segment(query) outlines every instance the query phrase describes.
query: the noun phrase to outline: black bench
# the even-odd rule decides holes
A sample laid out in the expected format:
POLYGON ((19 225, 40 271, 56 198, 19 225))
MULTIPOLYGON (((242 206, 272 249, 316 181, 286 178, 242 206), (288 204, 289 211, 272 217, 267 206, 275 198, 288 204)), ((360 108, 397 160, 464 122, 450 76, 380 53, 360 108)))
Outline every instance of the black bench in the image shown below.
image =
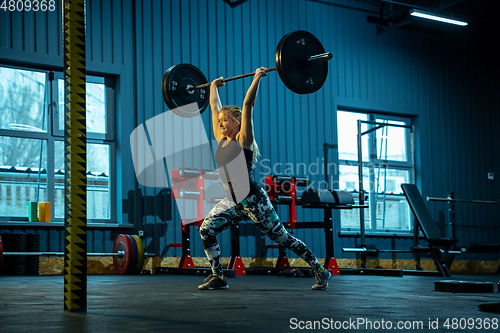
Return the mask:
POLYGON ((425 202, 418 189, 415 184, 401 184, 404 194, 415 217, 414 229, 418 230, 419 227, 429 246, 422 246, 418 245, 411 248, 412 252, 418 254, 429 254, 433 260, 440 275, 449 278, 451 274, 449 269, 456 255, 462 253, 459 251, 454 251, 453 247, 459 240, 452 238, 443 238, 440 232, 426 206, 425 202))

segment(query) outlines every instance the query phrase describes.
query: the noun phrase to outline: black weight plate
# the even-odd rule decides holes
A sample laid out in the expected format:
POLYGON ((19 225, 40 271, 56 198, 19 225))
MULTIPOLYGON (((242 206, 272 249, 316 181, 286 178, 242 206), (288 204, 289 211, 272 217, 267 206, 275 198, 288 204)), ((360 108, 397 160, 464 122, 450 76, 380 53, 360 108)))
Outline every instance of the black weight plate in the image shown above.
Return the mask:
POLYGON ((309 32, 300 30, 288 34, 283 37, 278 44, 275 56, 277 70, 282 81, 292 91, 299 94, 307 94, 315 92, 321 88, 326 80, 328 73, 328 61, 313 64, 308 63, 306 59, 310 56, 325 53, 325 50, 319 40, 309 32))
POLYGON ((165 103, 173 112, 182 117, 187 118, 195 116, 202 113, 208 106, 209 102, 209 87, 207 87, 189 92, 186 88, 189 86, 195 86, 203 84, 207 82, 207 80, 203 73, 196 67, 190 64, 181 64, 170 67, 163 76, 162 83, 162 93, 165 103), (195 113, 182 107, 184 106, 196 102, 198 106, 198 109, 195 113))
POLYGON ((448 292, 457 293, 494 293, 494 284, 491 282, 466 281, 451 280, 442 280, 434 282, 436 291, 448 292))
POLYGON ((311 64, 306 61, 309 56, 324 53, 326 52, 318 39, 313 35, 306 31, 298 31, 287 34, 283 37, 278 45, 276 56, 276 62, 279 74, 282 80, 288 88, 297 93, 302 94, 312 93, 320 89, 326 80, 328 72, 328 66, 327 62, 311 64))

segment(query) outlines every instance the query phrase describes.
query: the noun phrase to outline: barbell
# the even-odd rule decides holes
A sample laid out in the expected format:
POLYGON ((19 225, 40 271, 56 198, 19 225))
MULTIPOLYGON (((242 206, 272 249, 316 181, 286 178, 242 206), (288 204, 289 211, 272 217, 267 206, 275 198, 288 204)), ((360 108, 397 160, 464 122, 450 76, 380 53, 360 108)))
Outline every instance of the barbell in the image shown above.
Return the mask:
MULTIPOLYGON (((299 94, 308 94, 318 91, 323 85, 326 80, 328 72, 328 65, 327 61, 333 58, 332 53, 326 52, 319 40, 312 34, 306 31, 300 30, 283 35, 277 46, 275 54, 275 67, 266 69, 266 72, 277 71, 284 84, 292 91, 299 94)), ((209 106, 209 88, 211 84, 197 67, 186 63, 171 66, 164 74, 162 80, 162 95, 167 106, 178 115, 186 118, 201 114, 209 106), (192 103, 197 103, 198 108, 195 112, 182 107, 192 103)), ((223 79, 223 83, 255 75, 255 71, 240 75, 223 79)))
POLYGON ((363 247, 361 248, 343 248, 341 252, 359 253, 365 253, 369 255, 377 255, 380 253, 412 253, 412 251, 410 250, 399 250, 381 249, 383 250, 376 248, 371 249, 369 248, 363 247))
MULTIPOLYGON (((121 275, 126 274, 138 274, 142 271, 146 254, 142 240, 139 236, 133 235, 119 234, 115 239, 112 253, 87 253, 87 256, 113 256, 113 262, 116 273, 121 275)), ((63 252, 3 252, 3 244, 0 236, 0 270, 3 262, 3 256, 62 256, 66 254, 63 252)))
POLYGON ((456 199, 451 197, 444 198, 438 197, 427 197, 427 201, 434 201, 451 202, 455 202, 472 203, 491 204, 499 204, 500 202, 500 200, 495 201, 477 200, 476 200, 456 199))

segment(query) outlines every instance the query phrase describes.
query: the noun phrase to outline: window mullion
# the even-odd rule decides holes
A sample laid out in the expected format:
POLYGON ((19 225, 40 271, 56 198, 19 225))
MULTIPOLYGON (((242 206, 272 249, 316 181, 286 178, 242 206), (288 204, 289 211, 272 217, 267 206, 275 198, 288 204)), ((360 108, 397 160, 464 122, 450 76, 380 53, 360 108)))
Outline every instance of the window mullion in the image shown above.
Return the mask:
POLYGON ((48 202, 50 202, 52 207, 51 212, 51 221, 55 221, 54 212, 55 214, 55 194, 54 171, 54 140, 52 136, 48 141, 47 148, 48 148, 47 167, 47 198, 48 202))
MULTIPOLYGON (((52 135, 48 135, 47 146, 47 168, 46 172, 47 178, 47 201, 51 203, 51 221, 55 221, 55 206, 56 208, 55 195, 54 170, 55 170, 54 163, 54 138, 52 135)), ((54 78, 53 71, 49 75, 49 81, 50 93, 47 93, 48 98, 47 113, 48 114, 47 121, 47 133, 53 133, 53 118, 54 110, 57 106, 57 101, 54 97, 54 86, 57 82, 54 78)))
MULTIPOLYGON (((365 166, 369 169, 368 173, 369 181, 369 199, 370 221, 370 226, 368 230, 377 230, 377 214, 376 216, 377 208, 377 195, 375 185, 375 170, 377 151, 377 141, 376 132, 372 132, 368 134, 368 147, 369 163, 365 166)), ((369 121, 375 121, 373 114, 369 114, 369 121)), ((373 125, 369 125, 369 129, 375 126, 373 125)))
POLYGON ((6 136, 14 138, 19 138, 36 139, 47 140, 50 136, 50 134, 46 132, 35 132, 23 131, 7 129, 0 129, 0 136, 6 136))
POLYGON ((110 204, 110 217, 111 221, 117 221, 118 223, 117 217, 116 210, 117 212, 116 206, 117 202, 116 195, 117 191, 116 182, 116 159, 114 158, 115 154, 115 146, 114 142, 109 143, 110 149, 109 148, 110 154, 110 159, 109 182, 110 204))

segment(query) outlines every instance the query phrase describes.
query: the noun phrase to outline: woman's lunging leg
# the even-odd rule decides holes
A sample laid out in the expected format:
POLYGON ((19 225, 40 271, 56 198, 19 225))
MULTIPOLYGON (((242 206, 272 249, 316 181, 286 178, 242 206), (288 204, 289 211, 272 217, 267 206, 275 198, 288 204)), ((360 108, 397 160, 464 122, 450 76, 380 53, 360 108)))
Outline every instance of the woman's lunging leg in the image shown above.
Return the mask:
POLYGON ((221 262, 220 248, 218 243, 216 237, 220 232, 228 228, 231 224, 239 222, 241 219, 241 213, 236 208, 235 204, 229 199, 225 198, 215 206, 204 220, 199 230, 201 236, 202 244, 212 269, 213 274, 222 277, 223 273, 221 262))

